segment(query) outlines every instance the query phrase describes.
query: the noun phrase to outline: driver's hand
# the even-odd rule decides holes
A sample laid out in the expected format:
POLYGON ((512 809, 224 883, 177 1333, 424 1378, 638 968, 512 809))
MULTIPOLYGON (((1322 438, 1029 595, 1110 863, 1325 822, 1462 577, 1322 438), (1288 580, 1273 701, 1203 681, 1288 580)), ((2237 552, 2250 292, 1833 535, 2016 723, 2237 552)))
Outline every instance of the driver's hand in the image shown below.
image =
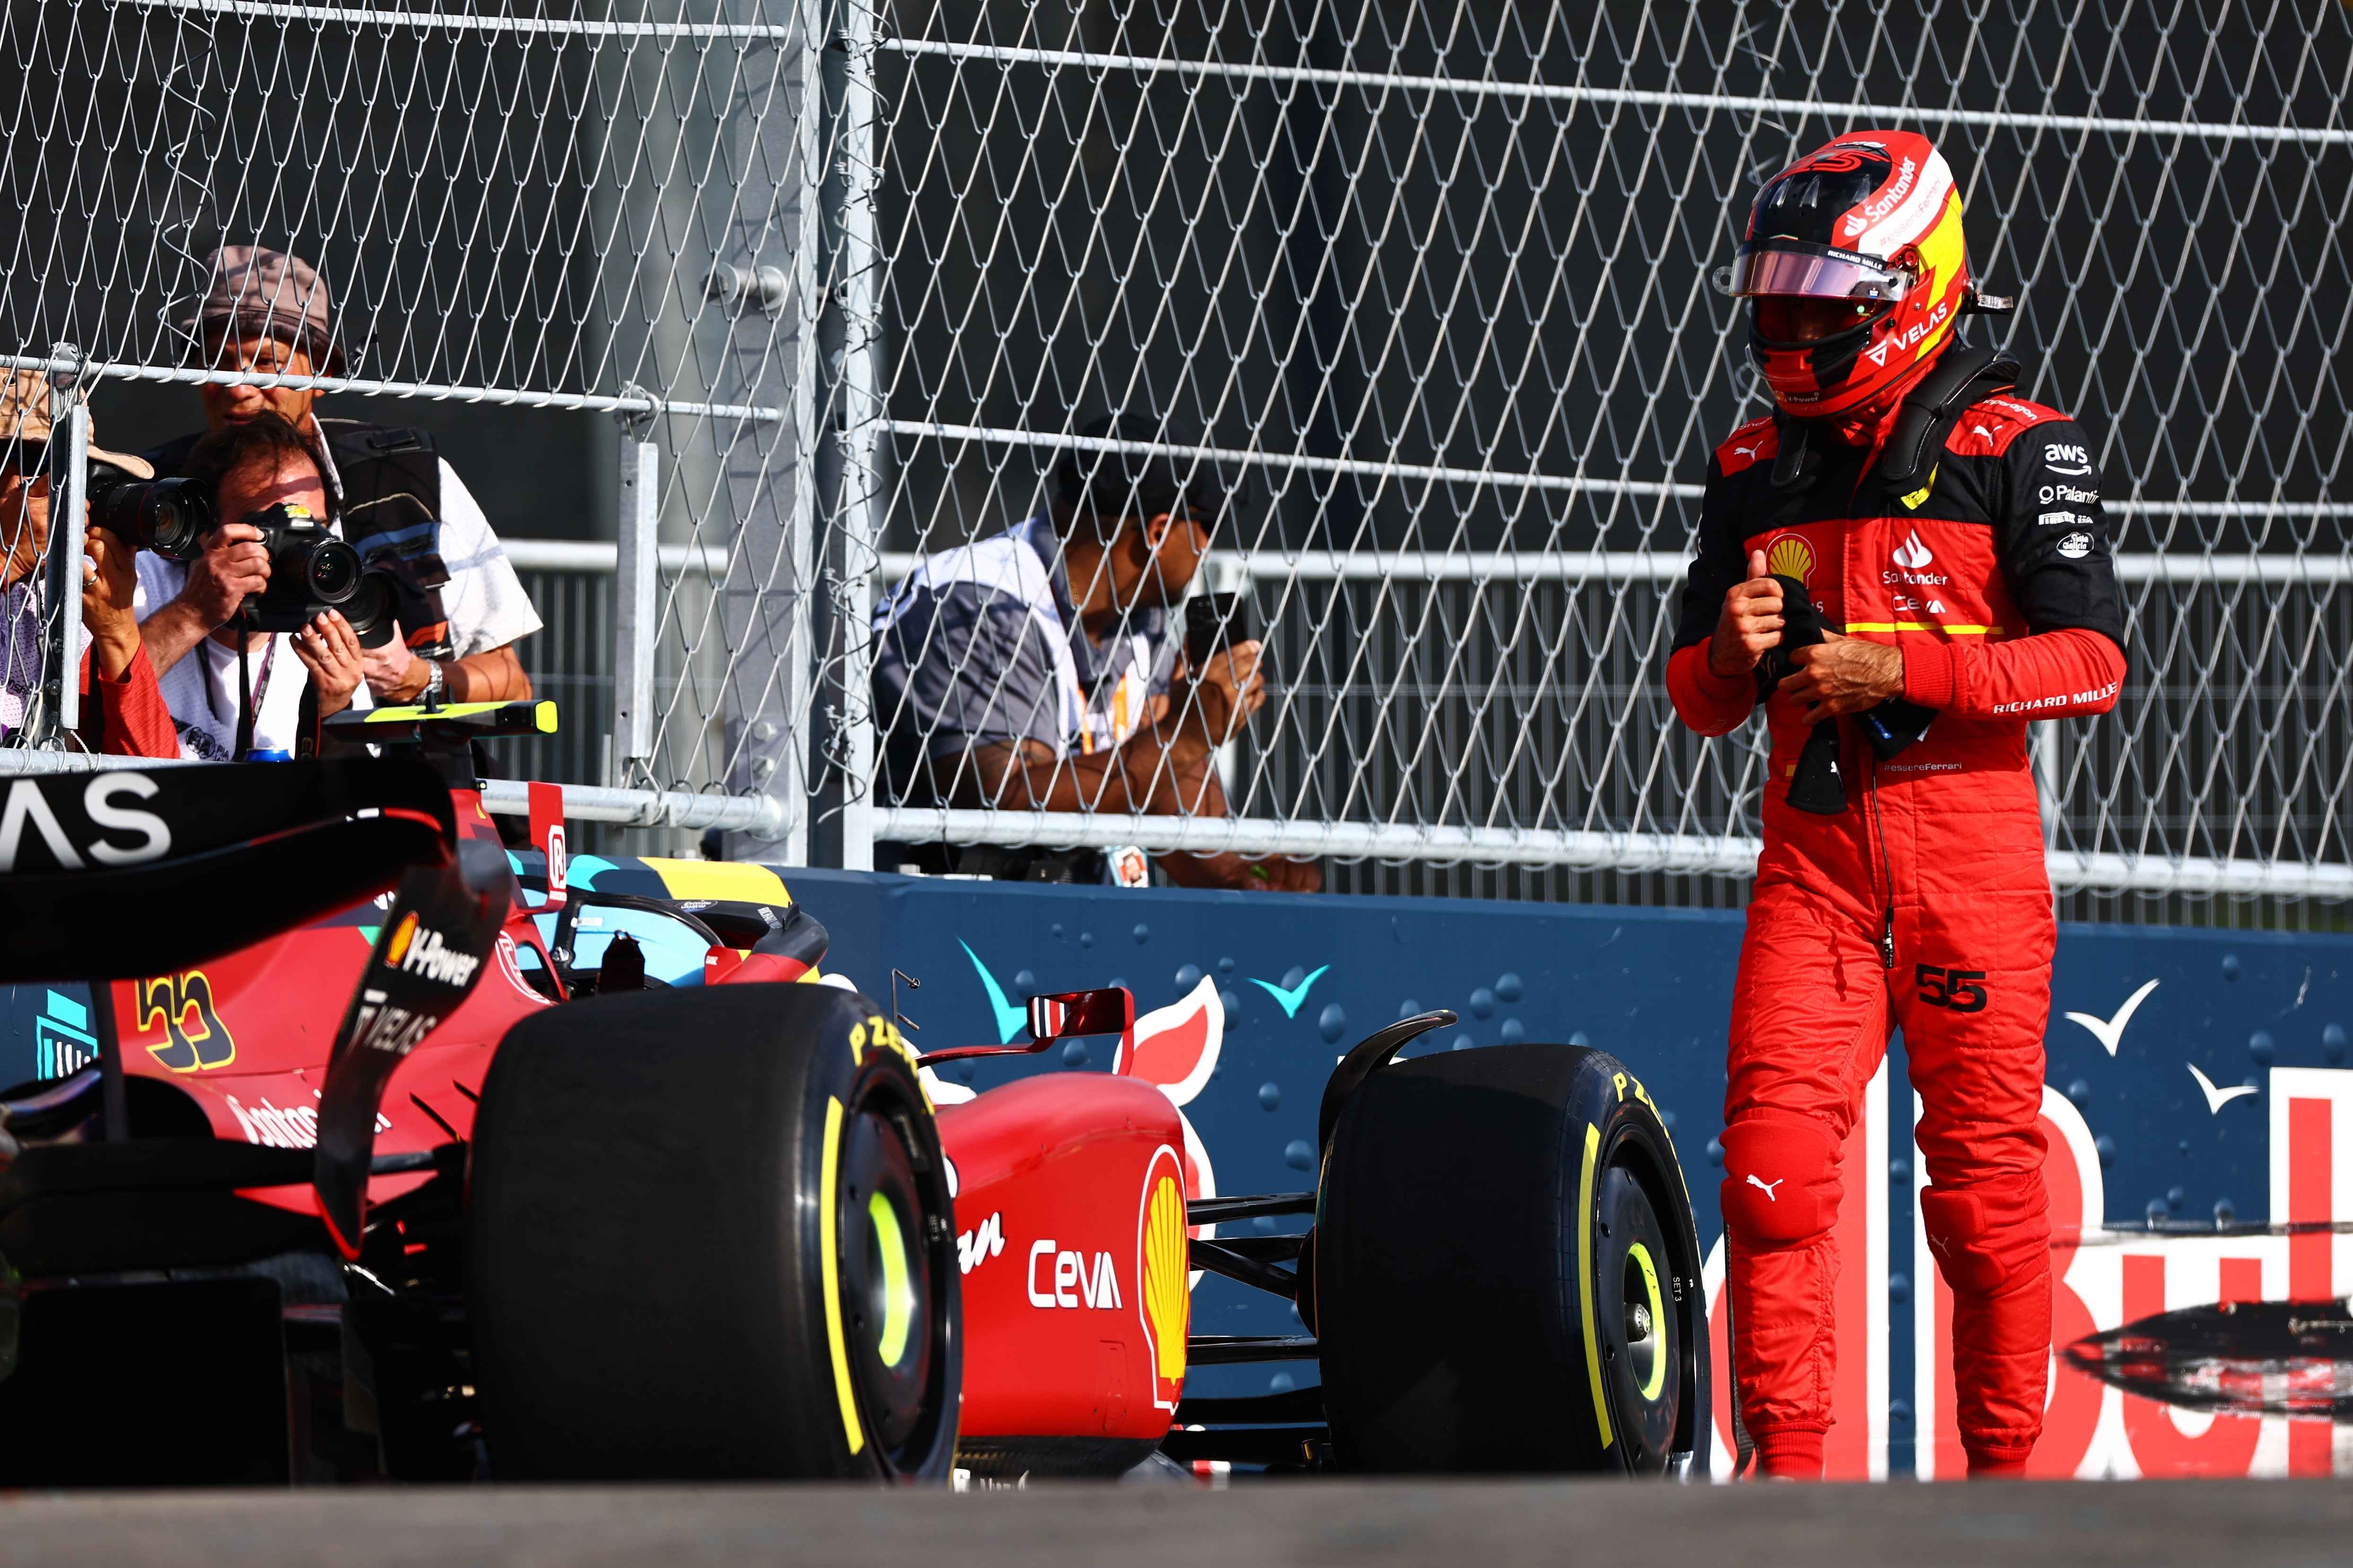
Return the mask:
POLYGON ((1749 552, 1749 579, 1727 590, 1717 626, 1708 642, 1707 661, 1711 672, 1724 680, 1752 671, 1761 658, 1778 644, 1785 623, 1782 586, 1770 575, 1763 550, 1749 552))
POLYGON ((227 623, 238 611, 247 596, 266 591, 269 572, 269 557, 259 542, 263 535, 255 526, 242 522, 222 525, 208 535, 203 552, 188 563, 188 577, 175 601, 197 612, 207 627, 216 628, 227 623))
POLYGON ((1901 648, 1825 631, 1822 644, 1794 649, 1790 657, 1798 670, 1779 683, 1778 690, 1797 702, 1807 723, 1858 711, 1903 694, 1905 668, 1901 648))
POLYGON ((1186 705, 1186 719, 1197 726, 1212 749, 1224 744, 1238 733, 1243 722, 1265 703, 1267 697, 1261 665, 1262 644, 1250 640, 1230 645, 1208 657, 1202 670, 1193 677, 1193 700, 1186 705))

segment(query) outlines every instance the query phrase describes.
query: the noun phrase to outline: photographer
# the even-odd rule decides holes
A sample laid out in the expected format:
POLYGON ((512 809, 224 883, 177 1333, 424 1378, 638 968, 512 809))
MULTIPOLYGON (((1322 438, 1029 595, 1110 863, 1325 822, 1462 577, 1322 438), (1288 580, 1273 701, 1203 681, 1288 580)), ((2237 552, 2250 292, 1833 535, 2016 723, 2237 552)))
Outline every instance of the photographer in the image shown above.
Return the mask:
MULTIPOLYGON (((47 470, 49 386, 39 372, 17 371, 0 378, 0 549, 5 549, 0 578, 0 740, 15 741, 43 684, 43 637, 39 574, 48 542, 50 484, 47 470)), ((136 583, 131 547, 100 527, 84 526, 81 604, 84 647, 79 657, 82 703, 79 736, 86 749, 109 755, 174 757, 178 747, 152 664, 144 653, 132 607, 136 583)), ((140 472, 142 460, 90 446, 90 459, 140 472)))
MULTIPOLYGON (((269 414, 287 421, 311 446, 335 527, 365 559, 390 571, 398 583, 398 637, 362 653, 366 682, 379 705, 439 700, 470 701, 526 700, 533 688, 512 645, 543 626, 480 506, 423 430, 379 426, 315 415, 316 390, 308 387, 206 384, 199 390, 208 431, 217 433, 269 414)), ((185 327, 200 340, 206 363, 216 370, 306 376, 343 374, 327 289, 303 259, 265 248, 232 246, 212 253, 212 287, 185 327)), ((162 672, 225 621, 241 597, 209 556, 191 571, 177 600, 156 607, 145 620, 146 644, 162 672)), ((147 453, 160 474, 182 473, 200 437, 188 435, 147 453)))
MULTIPOLYGON (((1171 613, 1196 576, 1231 488, 1213 466, 1166 456, 1065 454, 1048 513, 923 562, 876 611, 873 679, 885 795, 902 803, 1066 813, 1084 811, 1222 817, 1228 811, 1213 755, 1266 700, 1259 643, 1248 640, 1217 649, 1198 671, 1187 667, 1171 613)), ((1185 886, 1314 891, 1321 879, 1314 863, 1167 853, 1155 858, 1172 880, 1185 886)), ((1047 856, 971 846, 938 867, 1037 878, 1058 875, 1047 856)), ((1191 445, 1187 436, 1147 415, 1098 418, 1082 434, 1139 442, 1191 445)))
POLYGON ((1993 308, 1970 287, 1958 195, 1945 160, 1918 134, 1862 131, 1841 136, 1764 184, 1727 283, 1749 308, 1749 353, 1778 406, 1726 438, 1709 465, 1698 539, 1667 677, 1677 712, 1699 734, 1725 735, 1763 707, 1773 745, 1761 805, 1764 836, 1731 1011, 1722 1191, 1737 1410, 1767 1478, 1820 1479, 1830 1417, 1841 1151, 1894 1027, 1905 1037, 1924 1166, 1920 1222, 1953 1299, 1953 1411, 1971 1475, 2020 1475, 2043 1426, 2052 1320, 2042 1108, 2054 927, 2042 818, 2025 738, 2028 721, 2108 711, 2125 674, 2124 625, 2090 437, 2063 413, 2017 398, 2018 364, 1956 335, 1963 310, 1993 308))
POLYGON ((145 625, 190 599, 185 589, 200 571, 216 584, 231 607, 228 616, 164 671, 158 680, 179 738, 178 754, 191 760, 228 761, 266 754, 298 755, 315 750, 318 721, 355 704, 366 707, 361 645, 350 623, 335 609, 322 610, 292 634, 253 630, 237 613, 249 595, 261 595, 271 586, 272 564, 263 525, 326 518, 328 506, 319 454, 289 422, 266 411, 256 417, 205 435, 188 453, 183 473, 207 493, 219 522, 194 563, 142 552, 137 566, 143 602, 163 606, 145 625))

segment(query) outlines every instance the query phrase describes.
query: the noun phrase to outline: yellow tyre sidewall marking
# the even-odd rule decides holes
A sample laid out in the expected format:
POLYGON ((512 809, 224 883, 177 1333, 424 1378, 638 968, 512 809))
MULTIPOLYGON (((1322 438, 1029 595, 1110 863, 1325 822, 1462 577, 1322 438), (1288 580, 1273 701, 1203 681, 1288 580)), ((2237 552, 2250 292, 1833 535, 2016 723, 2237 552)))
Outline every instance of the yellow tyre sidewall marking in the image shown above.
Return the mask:
POLYGON ((839 1099, 828 1097, 821 1173, 821 1217, 822 1283, 828 1338, 835 1384, 850 1454, 862 1452, 864 1438, 847 1357, 839 1299, 837 1201, 839 1153, 844 1110, 839 1099))
POLYGON ((1668 1357, 1665 1352, 1663 1331, 1665 1309, 1653 1260, 1644 1244, 1636 1240, 1630 1247, 1630 1256, 1639 1266, 1644 1279, 1654 1333, 1660 1340, 1659 1347, 1652 1352, 1653 1364, 1650 1375, 1639 1392, 1646 1403, 1655 1401, 1662 1389, 1666 1376, 1668 1357))
POLYGON ((1593 1295, 1593 1264, 1594 1186, 1599 1143, 1599 1127, 1588 1123, 1584 1151, 1579 1192, 1577 1231, 1577 1255, 1581 1321, 1593 1407, 1602 1447, 1606 1450, 1613 1446, 1614 1438, 1606 1404, 1593 1295))

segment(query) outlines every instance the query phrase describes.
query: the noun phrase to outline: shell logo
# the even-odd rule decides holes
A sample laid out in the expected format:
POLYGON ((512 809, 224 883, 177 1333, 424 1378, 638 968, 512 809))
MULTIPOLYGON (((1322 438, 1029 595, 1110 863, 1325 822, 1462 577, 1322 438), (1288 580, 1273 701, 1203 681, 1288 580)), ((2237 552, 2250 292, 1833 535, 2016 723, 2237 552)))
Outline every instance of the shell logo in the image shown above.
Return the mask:
POLYGON ((1180 1395, 1186 1371, 1190 1299, 1187 1211, 1180 1166, 1174 1152, 1165 1147, 1156 1152, 1146 1175, 1140 1239, 1141 1308, 1154 1365, 1155 1405, 1173 1410, 1180 1395))
POLYGON ((386 950, 386 964, 396 968, 400 964, 414 937, 418 925, 417 914, 411 910, 395 930, 386 950))
POLYGON ((1793 578, 1810 586, 1810 575, 1817 563, 1812 547, 1801 535, 1788 534, 1774 541, 1767 548, 1767 566, 1770 573, 1793 578))

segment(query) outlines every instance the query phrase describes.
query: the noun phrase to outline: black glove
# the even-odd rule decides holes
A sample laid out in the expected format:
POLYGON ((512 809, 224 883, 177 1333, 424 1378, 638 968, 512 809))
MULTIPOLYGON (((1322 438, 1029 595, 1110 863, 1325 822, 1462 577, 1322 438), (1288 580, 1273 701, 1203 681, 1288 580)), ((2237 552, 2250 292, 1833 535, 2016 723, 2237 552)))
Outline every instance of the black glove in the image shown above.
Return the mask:
MULTIPOLYGON (((1790 805, 1815 815, 1836 815, 1847 808, 1836 721, 1828 718, 1815 724, 1803 748, 1787 795, 1790 805)), ((1802 583, 1785 574, 1774 574, 1783 590, 1785 627, 1779 642, 1761 658, 1757 668, 1760 702, 1799 668, 1791 655, 1797 648, 1822 644, 1825 631, 1819 611, 1802 583)), ((1854 716, 1868 743, 1881 760, 1892 759, 1926 734, 1936 711, 1900 698, 1888 700, 1854 716)))

